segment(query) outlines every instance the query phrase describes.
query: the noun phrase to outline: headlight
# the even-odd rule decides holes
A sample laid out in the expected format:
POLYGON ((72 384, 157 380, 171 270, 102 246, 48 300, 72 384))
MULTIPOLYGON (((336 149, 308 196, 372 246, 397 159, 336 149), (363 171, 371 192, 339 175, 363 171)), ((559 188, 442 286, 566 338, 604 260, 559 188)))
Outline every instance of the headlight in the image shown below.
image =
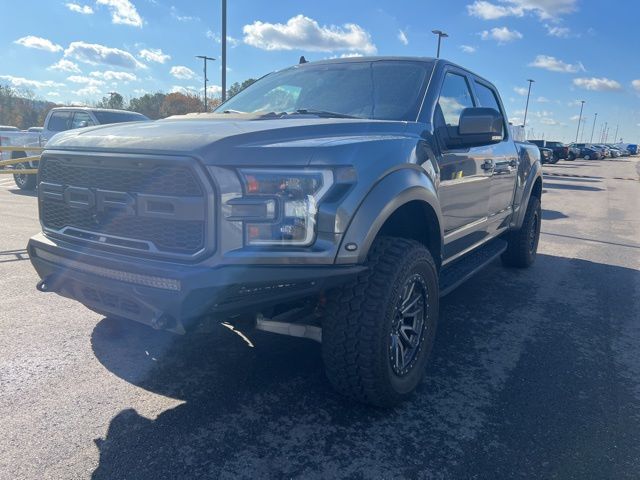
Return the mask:
POLYGON ((243 169, 239 171, 243 184, 243 197, 227 202, 232 206, 230 219, 243 221, 244 227, 245 245, 276 245, 307 246, 313 243, 315 236, 316 217, 319 203, 333 184, 333 173, 329 170, 287 170, 265 169, 243 169))

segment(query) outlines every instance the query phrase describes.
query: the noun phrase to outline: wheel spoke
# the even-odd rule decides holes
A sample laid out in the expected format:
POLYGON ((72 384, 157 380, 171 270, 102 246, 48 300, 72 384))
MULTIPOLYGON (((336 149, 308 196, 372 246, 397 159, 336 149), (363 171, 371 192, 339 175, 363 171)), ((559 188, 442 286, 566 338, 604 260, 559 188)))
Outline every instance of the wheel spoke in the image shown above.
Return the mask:
POLYGON ((409 303, 405 305, 401 308, 401 312, 403 316, 408 316, 407 311, 416 305, 421 298, 421 294, 417 294, 414 299, 412 299, 409 303))

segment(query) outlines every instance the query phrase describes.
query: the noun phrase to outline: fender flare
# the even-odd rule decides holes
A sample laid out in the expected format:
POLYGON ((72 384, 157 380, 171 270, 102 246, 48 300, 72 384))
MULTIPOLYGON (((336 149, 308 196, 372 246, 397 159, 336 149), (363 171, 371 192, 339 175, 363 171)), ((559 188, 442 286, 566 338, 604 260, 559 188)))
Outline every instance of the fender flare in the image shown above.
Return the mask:
POLYGON ((512 229, 517 229, 521 228, 525 218, 527 207, 537 180, 539 179, 543 181, 541 162, 535 162, 532 166, 527 174, 522 191, 520 202, 517 206, 517 210, 515 212, 511 226, 512 229))
MULTIPOLYGON (((412 201, 420 201, 426 203, 435 214, 438 223, 437 228, 440 234, 440 252, 442 252, 443 232, 442 227, 443 223, 435 186, 430 178, 421 169, 413 168, 405 168, 391 172, 380 180, 368 193, 357 209, 344 234, 336 258, 336 264, 344 264, 363 263, 375 238, 384 224, 397 209, 412 201), (357 250, 349 251, 344 247, 348 244, 357 244, 357 250)), ((441 258, 433 258, 439 263, 441 258)))

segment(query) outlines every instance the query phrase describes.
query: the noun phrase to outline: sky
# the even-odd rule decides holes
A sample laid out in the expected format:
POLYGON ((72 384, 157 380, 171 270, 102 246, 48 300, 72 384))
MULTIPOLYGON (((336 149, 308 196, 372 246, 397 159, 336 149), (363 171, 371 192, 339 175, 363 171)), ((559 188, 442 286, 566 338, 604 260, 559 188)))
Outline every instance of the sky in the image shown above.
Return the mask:
MULTIPOLYGON (((439 28, 450 36, 443 40, 441 56, 463 66, 496 83, 512 123, 522 125, 529 79, 534 79, 527 119, 528 137, 570 142, 576 139, 581 101, 585 101, 579 139, 589 141, 593 129, 595 142, 607 123, 610 143, 616 138, 629 142, 640 141, 640 70, 637 59, 640 3, 629 0, 397 0, 393 1, 373 0, 228 0, 228 85, 295 64, 302 54, 310 61, 343 56, 376 55, 435 56, 437 40, 431 31, 439 28)), ((158 91, 187 91, 202 95, 203 86, 202 61, 194 57, 203 54, 219 59, 209 64, 210 95, 220 94, 221 13, 219 0, 2 0, 3 21, 0 30, 0 83, 31 90, 37 97, 61 103, 90 103, 115 90, 128 98, 158 91)))

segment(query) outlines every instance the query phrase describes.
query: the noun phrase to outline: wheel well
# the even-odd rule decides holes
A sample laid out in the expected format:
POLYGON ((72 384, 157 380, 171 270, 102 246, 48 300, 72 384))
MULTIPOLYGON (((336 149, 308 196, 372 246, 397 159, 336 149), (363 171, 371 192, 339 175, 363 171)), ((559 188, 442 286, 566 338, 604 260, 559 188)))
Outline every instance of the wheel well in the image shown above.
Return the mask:
POLYGON ((391 236, 415 240, 423 244, 431 253, 438 267, 440 267, 442 245, 439 224, 437 216, 431 206, 424 202, 420 201, 411 201, 401 206, 387 219, 378 233, 378 236, 391 236))
POLYGON ((531 196, 535 197, 541 200, 542 190, 542 180, 543 179, 539 178, 535 181, 532 191, 531 196))

